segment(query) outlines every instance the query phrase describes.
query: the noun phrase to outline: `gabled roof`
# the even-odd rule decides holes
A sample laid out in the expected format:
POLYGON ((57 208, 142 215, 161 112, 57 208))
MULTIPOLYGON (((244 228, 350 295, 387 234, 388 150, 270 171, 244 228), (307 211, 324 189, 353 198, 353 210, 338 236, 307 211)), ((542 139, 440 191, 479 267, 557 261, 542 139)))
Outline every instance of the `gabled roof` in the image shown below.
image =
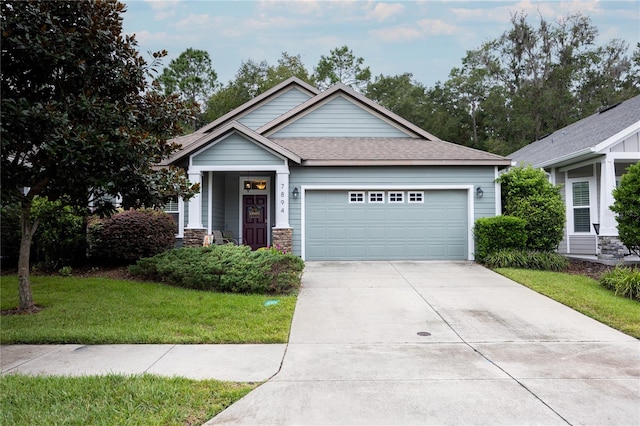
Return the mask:
POLYGON ((370 165, 486 165, 507 166, 511 164, 510 160, 497 155, 444 141, 381 106, 342 83, 338 83, 322 93, 295 77, 287 80, 193 133, 173 140, 182 147, 162 164, 176 163, 219 139, 230 132, 235 131, 299 164, 308 165, 340 165, 347 166, 370 165), (407 137, 316 137, 276 138, 273 134, 339 96, 343 97, 396 128, 405 133, 407 137), (254 131, 235 120, 294 86, 301 89, 313 97, 254 131))
POLYGON ((512 153, 509 157, 521 164, 530 164, 536 167, 560 166, 572 162, 591 158, 601 155, 604 149, 624 138, 625 134, 630 133, 640 125, 640 95, 610 107, 602 109, 598 112, 561 129, 512 153), (617 135, 621 137, 613 137, 617 135))
POLYGON ((196 152, 200 149, 210 144, 214 144, 223 137, 228 134, 235 132, 244 136, 248 139, 256 142, 292 161, 296 163, 300 163, 302 158, 285 148, 258 134, 249 128, 235 121, 231 121, 209 133, 203 135, 199 135, 197 139, 186 139, 193 135, 183 137, 189 144, 183 144, 183 148, 164 161, 160 166, 167 165, 175 162, 180 159, 190 155, 196 152))
POLYGON ((429 140, 440 140, 440 139, 410 122, 383 107, 369 99, 342 83, 338 83, 325 91, 312 98, 286 113, 261 127, 257 131, 267 137, 281 128, 340 94, 355 101, 386 121, 400 127, 416 137, 422 137, 429 140))
POLYGON ((300 79, 296 77, 291 77, 259 95, 205 126, 196 131, 198 133, 206 133, 225 122, 238 119, 242 115, 250 111, 257 106, 267 101, 272 97, 290 87, 296 87, 312 96, 318 95, 319 90, 300 79))

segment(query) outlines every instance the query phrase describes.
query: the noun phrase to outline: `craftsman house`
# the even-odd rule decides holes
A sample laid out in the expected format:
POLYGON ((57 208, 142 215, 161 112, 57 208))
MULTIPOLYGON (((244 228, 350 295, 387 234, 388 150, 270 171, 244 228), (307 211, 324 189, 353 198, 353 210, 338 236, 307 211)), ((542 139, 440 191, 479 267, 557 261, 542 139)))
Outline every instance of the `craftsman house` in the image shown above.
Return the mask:
POLYGON ((552 183, 563 185, 566 210, 566 225, 565 234, 559 248, 559 253, 574 255, 596 255, 604 259, 619 259, 629 252, 618 239, 615 215, 609 208, 614 202, 612 192, 629 166, 640 161, 640 95, 628 100, 601 110, 524 147, 509 156, 519 164, 529 164, 536 168, 542 168, 547 172, 552 183))
POLYGON ((174 139, 182 148, 165 162, 186 168, 191 183, 201 183, 201 193, 187 202, 178 201, 168 207, 179 222, 179 235, 186 245, 201 245, 204 235, 216 230, 230 230, 237 241, 255 248, 278 245, 307 260, 473 259, 472 227, 476 218, 500 214, 499 186, 495 182, 499 170, 512 164, 507 158, 444 141, 394 114, 343 84, 338 84, 322 92, 295 77, 291 78, 191 134, 174 139))

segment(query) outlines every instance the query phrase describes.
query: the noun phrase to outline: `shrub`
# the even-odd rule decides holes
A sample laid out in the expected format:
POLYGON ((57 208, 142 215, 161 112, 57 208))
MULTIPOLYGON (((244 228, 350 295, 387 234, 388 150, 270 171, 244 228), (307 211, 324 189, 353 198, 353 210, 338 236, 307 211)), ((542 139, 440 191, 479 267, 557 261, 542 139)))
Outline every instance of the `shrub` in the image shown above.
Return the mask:
POLYGON ((617 214, 616 218, 618 225, 618 231, 620 239, 625 246, 635 253, 640 256, 640 195, 640 162, 629 167, 627 171, 622 177, 619 186, 613 190, 614 204, 609 208, 617 214))
POLYGON ((614 291, 616 295, 619 295, 640 301, 640 269, 627 267, 618 265, 613 269, 602 276, 600 280, 600 284, 609 289, 614 291))
POLYGON ((552 251, 556 249, 562 239, 565 222, 565 207, 560 194, 560 186, 553 185, 548 181, 544 171, 527 167, 516 167, 500 176, 496 181, 502 184, 503 204, 504 214, 521 218, 527 221, 526 229, 527 235, 527 248, 531 250, 552 251))
POLYGON ((216 245, 208 247, 189 247, 171 250, 149 258, 141 259, 128 269, 132 274, 141 278, 162 282, 177 286, 202 290, 241 293, 271 293, 284 294, 293 292, 299 288, 304 262, 296 256, 282 253, 276 250, 263 250, 251 251, 250 246, 216 245))
POLYGON ((475 246, 475 257, 477 261, 481 262, 490 254, 499 250, 508 248, 521 249, 525 249, 527 237, 525 230, 526 220, 510 216, 497 216, 477 219, 474 226, 475 246))
POLYGON ((561 271, 566 269, 569 263, 567 259, 557 253, 525 250, 509 249, 503 249, 489 254, 484 260, 484 264, 491 268, 516 268, 555 271, 561 271))
POLYGON ((149 209, 129 210, 118 213, 107 219, 100 219, 94 218, 90 221, 88 238, 91 256, 116 261, 133 261, 161 253, 174 247, 177 229, 175 223, 170 215, 162 211, 149 209))
POLYGON ((61 264, 65 265, 82 263, 86 258, 86 235, 85 216, 80 214, 61 200, 50 201, 45 197, 35 197, 33 201, 32 214, 40 223, 34 236, 32 248, 34 255, 32 259, 43 265, 48 265, 55 269, 61 264))

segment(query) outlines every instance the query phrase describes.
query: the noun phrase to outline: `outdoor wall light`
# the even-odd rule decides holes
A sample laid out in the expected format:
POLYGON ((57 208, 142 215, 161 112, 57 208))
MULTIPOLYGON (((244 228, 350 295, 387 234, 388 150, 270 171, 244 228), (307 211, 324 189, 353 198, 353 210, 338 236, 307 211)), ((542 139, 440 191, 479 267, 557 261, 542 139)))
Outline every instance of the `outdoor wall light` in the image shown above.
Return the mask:
POLYGON ((293 199, 298 199, 299 195, 299 191, 297 187, 294 187, 293 191, 292 192, 293 199))
POLYGON ((599 236, 600 228, 600 223, 593 223, 594 230, 597 236, 598 234, 599 236))
POLYGON ((476 191, 476 195, 478 198, 482 198, 484 193, 484 192, 481 187, 477 187, 476 191))

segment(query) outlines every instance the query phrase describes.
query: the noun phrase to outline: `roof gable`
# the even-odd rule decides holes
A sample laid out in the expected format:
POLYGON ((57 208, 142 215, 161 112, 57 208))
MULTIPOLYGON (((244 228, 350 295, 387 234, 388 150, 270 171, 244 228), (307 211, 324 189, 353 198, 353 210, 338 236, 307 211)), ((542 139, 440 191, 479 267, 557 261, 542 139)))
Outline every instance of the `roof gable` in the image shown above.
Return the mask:
POLYGON ((440 139, 383 107, 360 94, 342 83, 338 83, 327 90, 310 99, 306 102, 259 128, 257 132, 268 137, 300 119, 319 107, 338 96, 341 96, 350 101, 355 105, 384 121, 410 137, 422 137, 429 140, 438 140, 440 139))
POLYGON ((600 111, 561 129, 512 153, 509 157, 520 163, 527 163, 539 167, 546 167, 552 165, 560 165, 569 161, 584 159, 590 156, 601 155, 605 150, 621 141, 625 137, 637 130, 640 124, 640 95, 614 106, 600 111))

